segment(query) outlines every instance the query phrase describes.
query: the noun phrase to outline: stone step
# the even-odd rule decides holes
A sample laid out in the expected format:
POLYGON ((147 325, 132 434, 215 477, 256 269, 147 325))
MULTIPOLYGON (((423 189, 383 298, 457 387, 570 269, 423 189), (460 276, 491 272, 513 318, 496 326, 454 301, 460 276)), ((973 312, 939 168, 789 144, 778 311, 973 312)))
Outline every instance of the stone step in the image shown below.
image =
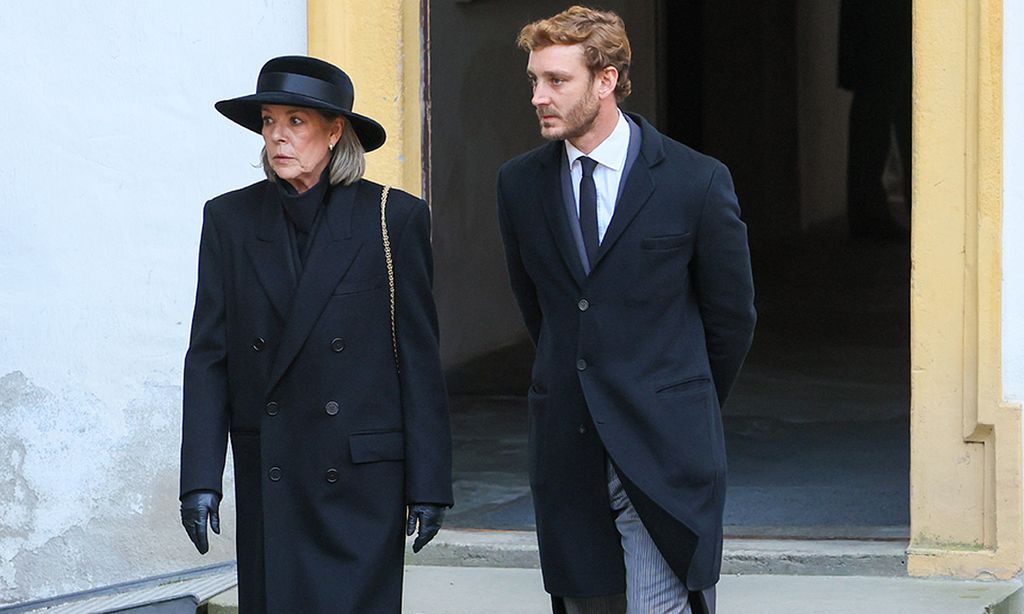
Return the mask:
MULTIPOLYGON (((908 543, 904 540, 828 540, 776 539, 725 539, 722 574, 845 575, 898 577, 906 575, 906 550, 908 543)), ((424 549, 416 555, 407 550, 406 563, 413 565, 516 568, 539 568, 538 546, 534 532, 504 531, 445 530, 424 549)))

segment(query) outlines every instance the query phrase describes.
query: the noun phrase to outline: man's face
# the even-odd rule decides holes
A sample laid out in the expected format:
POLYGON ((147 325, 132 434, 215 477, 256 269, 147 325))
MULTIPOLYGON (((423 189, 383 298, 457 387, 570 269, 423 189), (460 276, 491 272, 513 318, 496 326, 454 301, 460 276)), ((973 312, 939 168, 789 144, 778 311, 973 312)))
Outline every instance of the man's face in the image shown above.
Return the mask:
POLYGON ((531 51, 529 58, 527 70, 533 90, 532 103, 539 119, 542 136, 549 140, 574 140, 590 131, 598 115, 600 103, 597 93, 597 81, 584 63, 583 49, 581 45, 551 45, 531 51))

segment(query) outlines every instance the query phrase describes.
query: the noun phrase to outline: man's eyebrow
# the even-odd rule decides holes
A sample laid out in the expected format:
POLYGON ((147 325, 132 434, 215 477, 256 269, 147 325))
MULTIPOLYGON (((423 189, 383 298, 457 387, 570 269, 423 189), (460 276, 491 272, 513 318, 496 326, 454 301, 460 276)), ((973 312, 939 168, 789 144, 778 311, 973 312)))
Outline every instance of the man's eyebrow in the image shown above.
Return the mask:
MULTIPOLYGON (((548 78, 554 77, 566 80, 572 76, 571 73, 562 71, 554 70, 550 70, 546 71, 542 71, 541 75, 548 78)), ((535 76, 528 70, 528 76, 535 76)))

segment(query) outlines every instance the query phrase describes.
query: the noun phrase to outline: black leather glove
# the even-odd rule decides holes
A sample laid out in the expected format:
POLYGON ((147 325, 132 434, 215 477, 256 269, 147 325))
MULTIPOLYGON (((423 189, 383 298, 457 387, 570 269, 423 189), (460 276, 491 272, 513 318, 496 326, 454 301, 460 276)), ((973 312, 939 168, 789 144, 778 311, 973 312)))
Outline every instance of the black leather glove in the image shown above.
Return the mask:
POLYGON ((220 495, 213 491, 207 490, 196 490, 188 493, 182 498, 180 511, 181 515, 181 521, 188 535, 200 554, 205 554, 209 548, 207 529, 207 520, 214 533, 220 534, 219 517, 219 509, 220 495))
POLYGON ((412 536, 416 530, 417 519, 419 523, 418 535, 413 544, 413 552, 417 553, 429 542, 433 539, 441 528, 445 513, 445 506, 426 503, 415 503, 408 506, 408 517, 406 531, 408 536, 412 536))

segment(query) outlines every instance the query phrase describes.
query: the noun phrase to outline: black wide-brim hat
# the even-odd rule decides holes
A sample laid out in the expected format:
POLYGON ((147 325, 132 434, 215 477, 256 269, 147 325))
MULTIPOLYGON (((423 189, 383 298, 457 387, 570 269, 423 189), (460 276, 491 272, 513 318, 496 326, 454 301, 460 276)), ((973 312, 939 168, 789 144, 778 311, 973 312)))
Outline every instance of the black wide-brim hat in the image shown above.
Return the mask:
POLYGON ((354 90, 352 82, 348 75, 338 67, 319 59, 303 56, 283 56, 269 60, 260 71, 255 94, 217 102, 214 107, 222 114, 236 123, 257 133, 262 133, 261 104, 273 104, 322 109, 342 115, 349 121, 364 149, 368 152, 378 148, 387 140, 384 128, 375 120, 353 112, 354 90))

